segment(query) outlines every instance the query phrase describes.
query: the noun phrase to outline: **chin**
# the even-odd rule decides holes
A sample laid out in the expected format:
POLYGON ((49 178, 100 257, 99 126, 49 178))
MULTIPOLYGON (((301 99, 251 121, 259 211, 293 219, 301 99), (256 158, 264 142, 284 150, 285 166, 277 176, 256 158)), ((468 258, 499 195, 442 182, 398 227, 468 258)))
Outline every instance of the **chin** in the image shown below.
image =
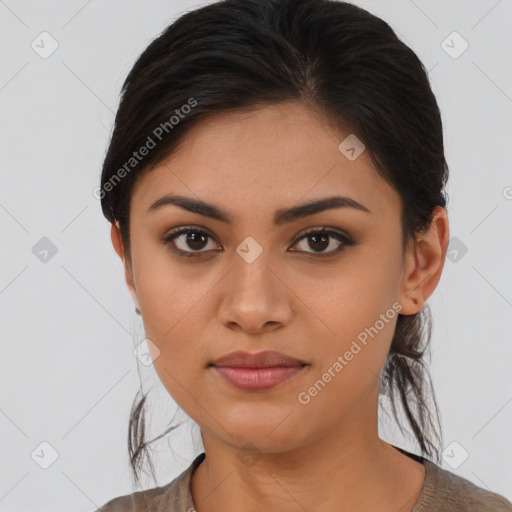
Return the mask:
POLYGON ((246 414, 241 418, 233 418, 221 420, 217 415, 220 424, 224 426, 226 430, 218 431, 218 436, 234 448, 241 449, 247 445, 253 445, 253 449, 268 453, 277 453, 293 449, 304 444, 303 431, 296 428, 296 417, 294 422, 288 421, 292 414, 286 419, 286 414, 281 414, 275 417, 264 417, 260 414, 246 414))

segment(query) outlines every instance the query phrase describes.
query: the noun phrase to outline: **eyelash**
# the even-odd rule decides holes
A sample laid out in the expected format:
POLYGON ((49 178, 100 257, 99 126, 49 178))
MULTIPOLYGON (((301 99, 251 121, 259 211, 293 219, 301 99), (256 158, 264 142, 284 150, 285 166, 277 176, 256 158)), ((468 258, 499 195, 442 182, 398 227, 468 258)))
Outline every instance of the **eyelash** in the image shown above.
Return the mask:
MULTIPOLYGON (((347 236, 339 232, 331 230, 325 227, 313 229, 305 233, 295 240, 293 244, 294 246, 304 239, 317 234, 326 234, 342 243, 339 248, 325 253, 319 253, 304 251, 295 251, 298 252, 304 252, 315 257, 329 257, 342 251, 347 247, 355 245, 355 242, 347 236)), ((162 238, 162 242, 166 245, 172 244, 171 250, 180 257, 193 258, 200 257, 210 251, 189 252, 177 249, 172 242, 181 235, 193 233, 199 233, 213 239, 215 238, 204 230, 188 226, 169 233, 162 238)))

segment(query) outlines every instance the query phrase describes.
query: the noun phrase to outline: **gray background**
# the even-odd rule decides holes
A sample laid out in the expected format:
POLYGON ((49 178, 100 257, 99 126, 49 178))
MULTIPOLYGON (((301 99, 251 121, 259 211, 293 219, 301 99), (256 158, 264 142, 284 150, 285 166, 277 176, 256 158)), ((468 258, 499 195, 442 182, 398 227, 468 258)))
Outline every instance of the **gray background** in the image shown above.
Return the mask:
MULTIPOLYGON (((0 226, 2 243, 0 273, 1 356, 0 361, 0 511, 88 511, 121 494, 132 492, 126 447, 129 408, 140 383, 133 346, 145 338, 125 285, 121 263, 111 245, 109 227, 94 196, 122 82, 141 51, 180 13, 203 4, 190 1, 115 1, 95 0, 46 1, 0 0, 1 64, 0 68, 1 152, 0 226), (53 54, 44 59, 30 46, 34 40, 40 52, 51 49, 49 36, 38 36, 46 30, 59 45, 53 54), (59 455, 47 469, 40 466, 50 463, 54 449, 59 455)), ((510 365, 512 352, 512 288, 511 257, 512 179, 510 163, 512 108, 512 0, 421 0, 369 1, 356 2, 386 20, 425 63, 442 112, 445 129, 446 152, 451 174, 448 188, 451 235, 450 250, 441 281, 429 302, 434 316, 431 372, 442 415, 446 449, 443 467, 512 500, 511 458, 512 392, 510 365), (455 59, 464 42, 449 35, 456 31, 470 44, 467 50, 455 59)), ((170 440, 156 445, 161 455, 156 466, 159 486, 178 475, 201 449, 197 426, 188 420, 170 440)), ((158 435, 172 417, 176 406, 160 384, 151 366, 139 365, 146 390, 153 386, 151 429, 158 435)), ((414 451, 413 441, 401 438, 391 424, 382 423, 382 438, 414 451)))

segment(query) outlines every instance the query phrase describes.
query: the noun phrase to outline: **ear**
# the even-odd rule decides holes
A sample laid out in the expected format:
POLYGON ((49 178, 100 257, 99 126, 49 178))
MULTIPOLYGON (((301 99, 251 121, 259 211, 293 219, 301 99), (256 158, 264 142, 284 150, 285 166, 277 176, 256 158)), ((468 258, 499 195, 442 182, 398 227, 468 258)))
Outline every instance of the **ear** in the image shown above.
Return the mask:
POLYGON ((400 303, 402 307, 400 314, 408 315, 418 313, 422 308, 424 303, 435 289, 441 277, 449 241, 449 224, 447 211, 438 205, 434 211, 433 219, 428 231, 419 235, 415 245, 411 240, 406 253, 400 303))
POLYGON ((131 269, 131 266, 125 257, 125 251, 118 220, 117 222, 111 224, 111 238, 113 246, 116 252, 121 259, 124 266, 125 272, 125 280, 131 295, 137 308, 140 310, 134 281, 131 269))

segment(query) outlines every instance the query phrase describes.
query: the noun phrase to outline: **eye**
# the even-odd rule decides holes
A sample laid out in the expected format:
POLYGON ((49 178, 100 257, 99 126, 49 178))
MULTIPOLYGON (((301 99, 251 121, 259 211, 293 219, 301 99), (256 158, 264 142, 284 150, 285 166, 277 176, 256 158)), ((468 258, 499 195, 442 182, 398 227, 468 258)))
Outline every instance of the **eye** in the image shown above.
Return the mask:
POLYGON ((308 246, 314 250, 309 254, 317 255, 321 257, 325 255, 328 256, 341 251, 347 246, 353 246, 355 243, 352 239, 340 232, 331 230, 324 227, 321 228, 308 231, 297 240, 294 245, 298 245, 303 240, 309 239, 308 246), (331 242, 333 238, 337 241, 338 245, 335 249, 327 251, 324 250, 332 246, 331 242))
MULTIPOLYGON (((188 257, 199 257, 204 253, 210 252, 219 248, 219 244, 214 244, 213 248, 208 249, 207 241, 213 238, 207 231, 189 226, 171 232, 162 238, 162 242, 167 245, 170 245, 170 249, 179 256, 188 257)), ((310 248, 315 249, 309 253, 319 257, 331 255, 339 252, 347 246, 353 246, 355 243, 352 239, 340 232, 323 227, 308 231, 296 240, 293 246, 297 245, 304 240, 311 239, 308 244, 310 248), (324 251, 332 246, 332 239, 336 240, 338 245, 334 250, 324 251)), ((307 253, 309 251, 297 251, 307 253)))
POLYGON ((187 257, 197 257, 208 251, 197 251, 203 248, 208 238, 213 239, 206 231, 191 227, 187 227, 171 232, 162 239, 163 244, 170 244, 173 252, 180 256, 187 257), (195 249, 192 252, 186 249, 195 249))

